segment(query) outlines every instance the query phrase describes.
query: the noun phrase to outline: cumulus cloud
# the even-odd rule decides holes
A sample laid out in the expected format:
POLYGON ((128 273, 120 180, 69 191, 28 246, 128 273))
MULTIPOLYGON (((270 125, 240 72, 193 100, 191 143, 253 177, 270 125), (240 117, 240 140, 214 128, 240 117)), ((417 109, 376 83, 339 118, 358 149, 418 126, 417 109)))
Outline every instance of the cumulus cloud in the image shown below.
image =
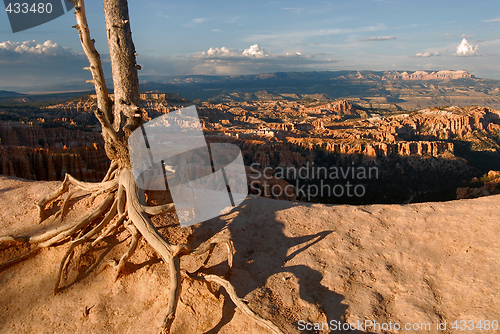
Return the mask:
POLYGON ((418 53, 414 56, 416 57, 421 57, 425 58, 426 57, 438 56, 442 55, 440 53, 436 51, 437 52, 431 53, 430 52, 418 53))
POLYGON ((250 47, 249 49, 245 49, 242 54, 243 56, 255 58, 260 58, 269 56, 273 55, 270 53, 266 53, 263 47, 262 49, 258 44, 255 44, 251 46, 250 47))
POLYGON ((204 74, 209 75, 225 75, 274 72, 285 71, 307 71, 321 66, 327 68, 338 61, 330 58, 324 54, 309 54, 305 55, 300 52, 288 52, 284 54, 274 54, 266 50, 258 44, 254 44, 244 50, 232 49, 225 47, 213 47, 206 51, 186 57, 183 61, 186 65, 191 66, 190 73, 204 74))
POLYGON ((62 47, 55 43, 50 40, 45 41, 43 44, 37 43, 35 39, 34 41, 14 42, 8 41, 0 43, 0 50, 3 50, 21 54, 45 55, 46 56, 64 56, 72 54, 69 48, 62 47))
POLYGON ((380 36, 376 37, 371 37, 359 40, 362 41, 384 41, 397 39, 396 37, 392 36, 380 36))
POLYGON ((457 46, 457 49, 455 54, 459 56, 476 56, 478 51, 478 45, 474 46, 472 45, 464 38, 461 43, 461 44, 457 46))
POLYGON ((229 49, 225 47, 219 48, 211 48, 207 51, 200 54, 193 56, 196 58, 226 58, 230 57, 237 58, 260 58, 269 57, 273 55, 265 51, 263 47, 261 47, 257 44, 255 44, 246 49, 242 51, 234 49, 229 49))
POLYGON ((217 48, 211 48, 207 51, 195 56, 197 58, 210 58, 229 57, 237 57, 241 55, 238 51, 233 49, 229 49, 225 47, 219 48, 215 47, 217 48))
MULTIPOLYGON (((70 48, 64 47, 50 40, 39 43, 34 40, 31 41, 17 42, 10 41, 0 42, 0 86, 28 86, 50 84, 57 82, 62 82, 76 80, 84 80, 91 79, 89 72, 82 69, 83 67, 88 66, 88 61, 82 53, 73 53, 70 48)), ((110 72, 105 67, 105 69, 106 74, 110 72)), ((105 59, 106 55, 101 55, 105 59)))

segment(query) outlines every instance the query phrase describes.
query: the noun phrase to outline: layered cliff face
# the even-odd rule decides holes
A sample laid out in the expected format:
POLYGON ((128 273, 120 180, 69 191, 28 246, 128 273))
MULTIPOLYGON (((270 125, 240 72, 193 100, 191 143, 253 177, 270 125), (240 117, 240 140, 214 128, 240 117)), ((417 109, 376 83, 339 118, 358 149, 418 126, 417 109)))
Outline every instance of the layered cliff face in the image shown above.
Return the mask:
POLYGON ((62 180, 65 173, 69 173, 81 180, 90 181, 98 181, 103 178, 110 164, 103 147, 104 143, 101 134, 97 132, 83 132, 79 130, 70 130, 63 128, 44 128, 38 124, 12 123, 0 123, 0 137, 1 141, 0 152, 0 174, 20 177, 32 180, 62 180))
POLYGON ((453 71, 451 70, 442 70, 437 72, 419 71, 411 72, 409 73, 405 71, 403 72, 393 71, 395 72, 390 72, 382 77, 383 80, 444 80, 463 79, 467 79, 474 78, 474 76, 464 70, 453 71))

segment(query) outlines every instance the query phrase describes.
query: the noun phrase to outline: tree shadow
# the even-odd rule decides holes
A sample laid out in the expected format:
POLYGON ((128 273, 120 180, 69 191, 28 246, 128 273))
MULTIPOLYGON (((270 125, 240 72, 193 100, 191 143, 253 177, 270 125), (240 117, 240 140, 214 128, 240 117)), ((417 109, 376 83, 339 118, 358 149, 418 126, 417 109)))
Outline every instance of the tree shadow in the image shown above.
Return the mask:
MULTIPOLYGON (((128 238, 120 241, 115 235, 112 235, 102 239, 99 246, 95 247, 90 251, 80 256, 74 253, 71 260, 72 265, 68 266, 68 272, 65 276, 77 276, 72 279, 67 278, 67 279, 61 281, 61 286, 58 287, 57 291, 61 292, 84 280, 85 278, 89 277, 104 260, 109 253, 117 246, 122 243, 126 242, 128 238)), ((106 268, 105 266, 99 270, 102 271, 106 268)), ((81 252, 81 245, 79 248, 79 252, 81 252)))
MULTIPOLYGON (((230 231, 235 249, 233 267, 229 279, 236 289, 238 295, 241 299, 251 293, 262 298, 267 319, 274 318, 275 324, 285 332, 294 331, 299 332, 298 320, 309 322, 320 314, 324 315, 329 323, 332 320, 344 322, 345 314, 348 306, 342 303, 344 297, 321 284, 323 275, 308 264, 304 264, 294 260, 298 255, 314 246, 319 244, 333 232, 328 230, 301 236, 286 236, 285 231, 285 225, 277 216, 277 212, 290 208, 296 204, 283 201, 276 201, 272 208, 261 209, 259 205, 263 199, 251 199, 246 201, 232 212, 238 214, 229 224, 220 218, 213 219, 196 227, 191 244, 195 247, 206 239, 207 234, 214 234, 226 227, 230 231), (272 291, 278 284, 269 279, 278 274, 283 277, 283 282, 294 276, 299 286, 299 296, 303 301, 316 306, 319 313, 309 318, 300 319, 297 315, 283 316, 280 312, 281 304, 277 303, 272 291)), ((225 295, 224 312, 222 318, 216 326, 205 334, 217 333, 225 324, 229 323, 234 315, 235 307, 225 292, 221 292, 225 295)), ((227 264, 223 263, 207 269, 207 272, 223 275, 223 270, 227 270, 227 264)), ((284 296, 291 300, 298 297, 296 292, 290 291, 290 296, 284 296)), ((303 330, 302 333, 314 333, 319 332, 314 330, 303 330)), ((350 333, 362 333, 356 330, 339 331, 350 333)), ((287 291, 282 287, 277 287, 278 291, 287 291)), ((302 204, 308 206, 313 204, 302 204)))
POLYGON ((6 188, 0 189, 0 193, 8 192, 17 188, 14 187, 10 187, 6 188))

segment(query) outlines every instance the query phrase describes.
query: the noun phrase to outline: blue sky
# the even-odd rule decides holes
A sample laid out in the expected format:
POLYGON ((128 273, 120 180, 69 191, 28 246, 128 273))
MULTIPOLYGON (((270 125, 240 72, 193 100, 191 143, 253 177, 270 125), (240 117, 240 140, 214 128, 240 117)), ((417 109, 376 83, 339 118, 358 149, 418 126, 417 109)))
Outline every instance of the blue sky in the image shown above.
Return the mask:
MULTIPOLYGON (((174 75, 195 74, 224 75, 265 73, 281 71, 342 70, 416 70, 465 69, 479 77, 500 79, 500 1, 494 0, 462 1, 418 0, 282 1, 144 1, 130 0, 129 5, 133 35, 143 75, 174 75)), ((13 86, 28 86, 89 79, 89 73, 80 69, 88 63, 83 55, 76 30, 70 27, 75 24, 74 16, 70 13, 37 27, 13 34, 4 11, 0 16, 0 87, 13 86)), ((106 64, 107 47, 101 1, 87 0, 86 7, 91 34, 106 64)))

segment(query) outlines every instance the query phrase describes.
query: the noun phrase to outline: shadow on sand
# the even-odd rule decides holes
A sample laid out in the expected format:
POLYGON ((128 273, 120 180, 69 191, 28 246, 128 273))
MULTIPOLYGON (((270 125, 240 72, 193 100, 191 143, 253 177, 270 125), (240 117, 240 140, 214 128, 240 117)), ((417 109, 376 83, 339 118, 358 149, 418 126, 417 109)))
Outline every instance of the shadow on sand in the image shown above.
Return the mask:
MULTIPOLYGON (((286 235, 284 223, 277 218, 277 212, 297 205, 290 202, 276 201, 272 209, 259 207, 260 200, 248 199, 229 215, 236 214, 230 223, 220 218, 215 218, 200 225, 195 230, 191 244, 195 247, 205 240, 208 234, 213 235, 225 227, 230 231, 235 250, 233 268, 228 278, 234 286, 239 297, 257 300, 253 307, 257 305, 264 317, 272 321, 286 333, 328 333, 330 330, 299 330, 299 320, 312 323, 319 322, 344 321, 347 305, 342 304, 343 296, 332 291, 321 284, 324 275, 310 267, 307 263, 292 265, 286 264, 306 250, 319 244, 333 232, 325 231, 308 235, 290 237, 286 235), (294 313, 300 303, 296 302, 298 298, 312 305, 308 310, 316 309, 316 314, 294 313), (298 283, 298 289, 287 289, 289 278, 298 283), (286 299, 290 302, 284 304, 281 299, 286 299)), ((206 334, 216 333, 234 317, 235 306, 230 300, 227 294, 221 289, 225 297, 225 301, 222 320, 206 334)), ((227 271, 227 261, 206 270, 206 272, 222 275, 227 271)), ((357 330, 335 331, 331 332, 362 333, 357 330)), ((248 304, 252 309, 252 301, 248 304)))

